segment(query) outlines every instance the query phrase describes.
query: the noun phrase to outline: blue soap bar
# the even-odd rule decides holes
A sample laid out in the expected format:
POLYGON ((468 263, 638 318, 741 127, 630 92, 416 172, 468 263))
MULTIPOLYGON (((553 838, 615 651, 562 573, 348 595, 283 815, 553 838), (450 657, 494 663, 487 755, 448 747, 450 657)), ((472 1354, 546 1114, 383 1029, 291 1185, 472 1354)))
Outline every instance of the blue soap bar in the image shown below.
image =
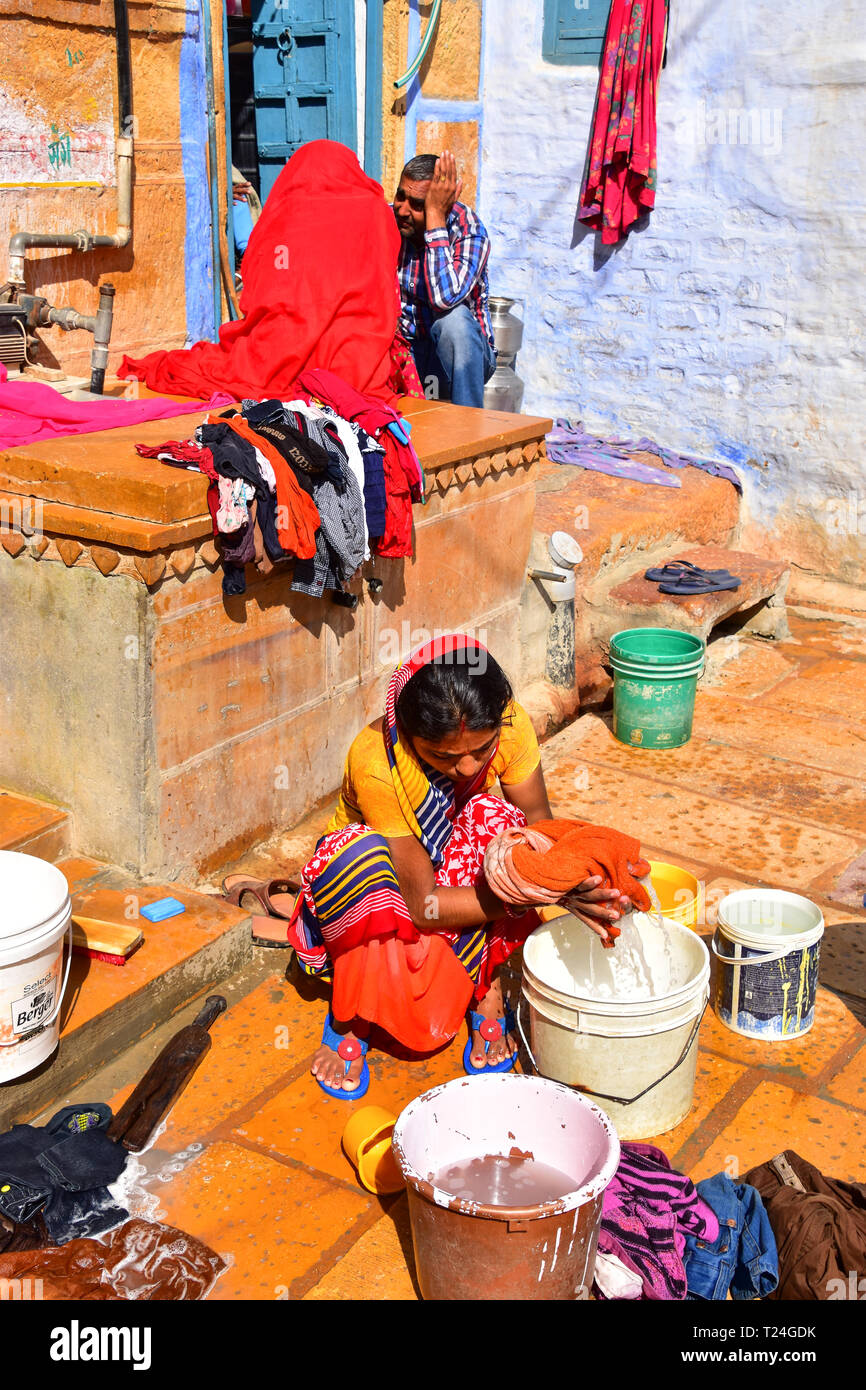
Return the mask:
POLYGON ((141 915, 153 922, 158 922, 182 913, 186 910, 184 905, 173 897, 167 897, 140 908, 141 915))

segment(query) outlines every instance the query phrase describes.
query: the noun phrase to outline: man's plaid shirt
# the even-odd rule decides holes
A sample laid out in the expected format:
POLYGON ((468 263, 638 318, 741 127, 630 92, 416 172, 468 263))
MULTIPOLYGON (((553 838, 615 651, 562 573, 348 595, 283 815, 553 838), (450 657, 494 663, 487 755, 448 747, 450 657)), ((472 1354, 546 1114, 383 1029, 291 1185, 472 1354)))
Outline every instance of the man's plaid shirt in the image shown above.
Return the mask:
POLYGON ((446 228, 425 232, 425 248, 421 251, 410 239, 403 239, 398 264, 398 274, 402 304, 401 333, 410 344, 417 337, 428 337, 432 321, 465 302, 492 345, 493 336, 488 307, 488 279, 486 269, 490 251, 490 239, 481 221, 469 207, 457 202, 450 212, 446 228))

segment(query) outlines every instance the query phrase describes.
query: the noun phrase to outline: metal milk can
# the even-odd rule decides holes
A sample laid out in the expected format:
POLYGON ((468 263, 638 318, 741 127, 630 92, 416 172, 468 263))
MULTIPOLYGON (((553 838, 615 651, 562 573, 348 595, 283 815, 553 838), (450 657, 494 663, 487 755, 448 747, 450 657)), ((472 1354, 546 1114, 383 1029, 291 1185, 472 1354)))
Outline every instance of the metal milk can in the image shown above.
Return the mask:
POLYGON ((503 297, 491 297, 488 301, 496 355, 496 369, 484 388, 484 406, 488 409, 520 413, 524 392, 524 384, 514 369, 515 358, 522 344, 524 326, 522 321, 512 310, 514 305, 524 301, 503 297))
POLYGON ((522 344, 523 332, 523 321, 511 311, 515 304, 522 304, 523 301, 502 297, 490 297, 488 302, 497 356, 501 353, 514 357, 519 351, 522 344))

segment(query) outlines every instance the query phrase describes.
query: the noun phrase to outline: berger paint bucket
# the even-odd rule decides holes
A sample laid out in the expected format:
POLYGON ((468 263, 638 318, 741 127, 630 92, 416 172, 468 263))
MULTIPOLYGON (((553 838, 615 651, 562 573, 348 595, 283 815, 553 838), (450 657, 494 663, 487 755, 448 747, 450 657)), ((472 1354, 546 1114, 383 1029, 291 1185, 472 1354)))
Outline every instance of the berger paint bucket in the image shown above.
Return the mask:
POLYGON ((529 1037, 523 1040, 537 1071, 587 1095, 603 1107, 623 1140, 640 1140, 665 1133, 681 1122, 692 1107, 700 1022, 709 998, 710 959, 706 946, 696 933, 680 923, 636 912, 621 920, 622 933, 613 949, 605 949, 597 935, 570 913, 538 927, 525 942, 519 1018, 522 1034, 524 1009, 528 1015, 529 1037), (643 986, 637 973, 630 981, 622 968, 636 936, 641 959, 647 962, 650 980, 643 986))
POLYGON ((723 898, 718 908, 718 924, 711 946, 717 961, 713 1008, 722 1021, 735 1032, 776 1042, 802 1036, 813 1026, 817 987, 820 945, 825 925, 820 909, 806 898, 788 891, 755 888, 735 892, 723 898))
POLYGON ((705 641, 693 634, 664 628, 639 628, 618 632, 610 639, 610 661, 614 676, 613 732, 618 741, 631 746, 653 749, 676 748, 689 741, 692 731, 697 681, 704 665, 705 641))
POLYGON ((392 1140, 395 1157, 406 1181, 417 1276, 425 1300, 587 1300, 593 1278, 604 1191, 619 1166, 619 1142, 607 1115, 583 1097, 553 1081, 508 1073, 454 1079, 417 1097, 398 1117, 392 1140), (560 1195, 521 1207, 467 1199, 437 1184, 436 1178, 451 1167, 493 1157, 533 1161, 555 1171, 560 1181, 560 1195))
POLYGON ((22 1076, 45 1061, 57 1048, 59 1033, 59 1012, 71 961, 71 904, 67 882, 60 870, 44 860, 21 852, 0 851, 0 1084, 22 1076), (69 937, 66 971, 61 980, 64 937, 69 937))

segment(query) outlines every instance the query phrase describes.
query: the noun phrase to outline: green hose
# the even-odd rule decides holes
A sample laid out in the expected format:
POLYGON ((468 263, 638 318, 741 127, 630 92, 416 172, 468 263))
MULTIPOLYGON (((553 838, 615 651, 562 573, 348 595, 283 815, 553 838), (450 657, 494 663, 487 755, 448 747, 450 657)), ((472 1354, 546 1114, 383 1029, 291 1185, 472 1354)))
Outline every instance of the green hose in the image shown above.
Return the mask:
POLYGON ((417 74, 423 62, 431 43, 437 26, 441 5, 441 0, 433 0, 433 8, 417 54, 411 65, 403 75, 394 82, 394 87, 399 89, 407 85, 417 74))

